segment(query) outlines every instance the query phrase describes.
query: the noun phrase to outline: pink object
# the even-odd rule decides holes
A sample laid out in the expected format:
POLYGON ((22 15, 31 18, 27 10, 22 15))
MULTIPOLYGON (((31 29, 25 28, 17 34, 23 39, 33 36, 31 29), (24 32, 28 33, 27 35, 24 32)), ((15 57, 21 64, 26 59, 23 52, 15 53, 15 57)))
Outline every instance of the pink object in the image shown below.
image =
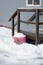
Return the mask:
POLYGON ((22 44, 22 43, 26 42, 26 36, 16 37, 15 35, 13 38, 14 42, 18 44, 22 44))

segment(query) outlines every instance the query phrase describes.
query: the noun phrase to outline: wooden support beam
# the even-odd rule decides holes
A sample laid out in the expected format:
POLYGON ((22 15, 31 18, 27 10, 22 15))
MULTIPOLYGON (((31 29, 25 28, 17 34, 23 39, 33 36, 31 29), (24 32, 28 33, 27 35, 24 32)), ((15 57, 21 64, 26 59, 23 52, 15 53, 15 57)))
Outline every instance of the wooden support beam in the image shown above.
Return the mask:
POLYGON ((10 19, 12 20, 12 36, 14 36, 14 18, 10 19))
POLYGON ((26 21, 20 20, 21 23, 30 24, 37 24, 35 22, 31 21, 26 21))
MULTIPOLYGON (((29 21, 33 21, 36 17, 36 13, 35 13, 27 20, 29 21)), ((39 12, 39 15, 43 15, 43 13, 39 12)))
POLYGON ((35 12, 37 10, 30 8, 31 9, 27 8, 22 8, 24 9, 20 8, 22 9, 18 8, 17 10, 19 10, 21 12, 35 12))
POLYGON ((40 10, 36 9, 36 44, 37 46, 40 42, 39 41, 39 11, 40 10))
POLYGON ((17 10, 18 20, 18 28, 17 26, 18 30, 17 28, 18 32, 20 32, 20 14, 19 10, 17 10))
MULTIPOLYGON (((21 23, 31 24, 36 25, 36 22, 30 21, 26 21, 20 20, 21 23)), ((39 22, 39 25, 43 25, 43 22, 39 22)))
POLYGON ((33 21, 35 18, 36 17, 36 13, 35 13, 27 20, 29 21, 33 21))
POLYGON ((39 11, 39 12, 43 12, 43 8, 20 8, 16 9, 19 10, 21 12, 36 12, 36 9, 40 10, 39 11))

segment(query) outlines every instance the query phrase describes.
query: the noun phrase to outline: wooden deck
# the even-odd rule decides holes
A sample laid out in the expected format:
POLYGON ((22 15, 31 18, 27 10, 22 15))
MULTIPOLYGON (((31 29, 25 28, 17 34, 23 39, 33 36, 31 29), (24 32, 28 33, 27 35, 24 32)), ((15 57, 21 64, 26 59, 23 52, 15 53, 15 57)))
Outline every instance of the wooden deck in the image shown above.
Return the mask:
MULTIPOLYGON (((34 37, 36 37, 36 33, 30 32, 31 31, 27 32, 22 30, 19 31, 24 34, 29 38, 33 40, 37 39, 34 37)), ((39 35, 40 41, 43 41, 43 34, 40 33, 39 35)))
POLYGON ((18 8, 14 14, 10 17, 9 21, 13 20, 12 21, 12 35, 14 35, 14 26, 15 22, 14 24, 14 19, 17 15, 18 17, 17 22, 18 20, 17 24, 18 22, 18 28, 17 26, 18 30, 17 28, 18 32, 21 32, 25 34, 31 39, 35 40, 35 44, 38 45, 40 42, 41 39, 43 42, 43 36, 39 34, 39 25, 43 25, 43 22, 39 22, 39 13, 42 12, 43 12, 43 8, 36 8, 38 9, 34 8, 18 8), (33 16, 33 19, 36 15, 36 23, 31 21, 24 21, 22 22, 20 19, 20 12, 35 12, 35 16, 33 16), (34 34, 30 32, 27 32, 23 30, 22 32, 20 29, 20 24, 21 22, 26 24, 31 24, 36 25, 36 33, 34 34), (30 35, 30 33, 31 33, 31 34, 30 35))

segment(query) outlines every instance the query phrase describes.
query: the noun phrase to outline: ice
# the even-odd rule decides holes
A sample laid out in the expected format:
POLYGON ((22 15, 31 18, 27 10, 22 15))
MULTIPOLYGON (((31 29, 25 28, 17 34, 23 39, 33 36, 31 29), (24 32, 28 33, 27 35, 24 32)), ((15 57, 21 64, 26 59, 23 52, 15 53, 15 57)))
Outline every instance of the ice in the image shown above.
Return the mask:
MULTIPOLYGON (((30 44, 31 43, 24 43, 19 45, 13 42, 13 39, 11 35, 11 29, 6 28, 2 27, 0 27, 0 65, 43 65, 43 44, 38 45, 38 46, 30 44)), ((17 32, 14 33, 17 34, 17 32)), ((21 37, 23 35, 22 33, 21 37)))

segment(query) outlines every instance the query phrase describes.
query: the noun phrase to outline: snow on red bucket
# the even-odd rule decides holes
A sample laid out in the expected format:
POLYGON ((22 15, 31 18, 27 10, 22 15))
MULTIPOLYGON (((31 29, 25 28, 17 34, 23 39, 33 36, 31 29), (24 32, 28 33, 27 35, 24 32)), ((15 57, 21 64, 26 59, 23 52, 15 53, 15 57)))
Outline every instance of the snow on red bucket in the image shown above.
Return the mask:
POLYGON ((26 36, 25 35, 21 33, 18 33, 14 35, 13 38, 14 42, 17 44, 21 44, 25 42, 26 42, 26 36))

